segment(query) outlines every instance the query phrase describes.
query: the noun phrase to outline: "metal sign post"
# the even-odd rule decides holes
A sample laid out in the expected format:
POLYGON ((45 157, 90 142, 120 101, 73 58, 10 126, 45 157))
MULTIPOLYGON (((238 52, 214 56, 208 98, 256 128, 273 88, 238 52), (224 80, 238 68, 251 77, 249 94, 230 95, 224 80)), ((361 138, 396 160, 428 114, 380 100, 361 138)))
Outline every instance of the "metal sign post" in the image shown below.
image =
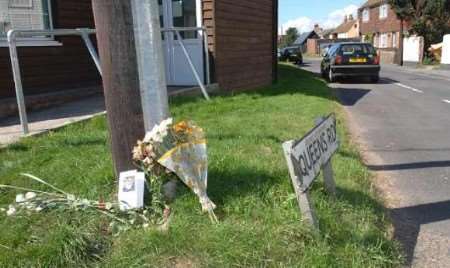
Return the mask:
POLYGON ((339 147, 339 143, 337 135, 336 122, 334 114, 330 114, 327 118, 321 118, 316 121, 316 126, 298 141, 291 140, 283 143, 283 148, 289 171, 303 220, 312 225, 318 227, 317 220, 314 213, 314 209, 309 196, 309 188, 322 169, 323 171, 325 187, 330 194, 335 195, 336 188, 332 168, 331 159, 333 155, 339 147))

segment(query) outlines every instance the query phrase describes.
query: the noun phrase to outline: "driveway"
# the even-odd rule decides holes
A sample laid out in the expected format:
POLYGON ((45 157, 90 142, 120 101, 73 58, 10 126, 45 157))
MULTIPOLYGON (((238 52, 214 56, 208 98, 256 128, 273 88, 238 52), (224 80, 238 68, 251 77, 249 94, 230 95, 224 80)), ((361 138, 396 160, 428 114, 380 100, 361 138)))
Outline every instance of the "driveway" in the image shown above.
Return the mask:
MULTIPOLYGON (((422 72, 391 65, 382 66, 380 83, 372 84, 364 81, 344 80, 329 85, 334 89, 339 100, 348 113, 352 126, 352 134, 357 137, 362 146, 368 167, 379 175, 377 181, 385 196, 396 226, 395 237, 402 242, 405 248, 408 266, 419 267, 450 267, 450 75, 440 72, 422 72)), ((319 60, 306 60, 302 68, 319 74, 320 64, 319 60)))

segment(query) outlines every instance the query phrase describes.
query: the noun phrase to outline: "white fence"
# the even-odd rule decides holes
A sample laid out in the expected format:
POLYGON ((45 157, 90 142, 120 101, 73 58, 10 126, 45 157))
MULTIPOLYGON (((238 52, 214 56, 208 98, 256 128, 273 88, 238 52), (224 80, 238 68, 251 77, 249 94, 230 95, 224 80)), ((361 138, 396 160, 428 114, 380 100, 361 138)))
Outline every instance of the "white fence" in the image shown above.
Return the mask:
POLYGON ((446 65, 450 65, 450 34, 446 35, 445 35, 443 40, 442 53, 441 64, 446 65))
POLYGON ((406 64, 417 64, 421 62, 422 62, 423 57, 424 39, 423 37, 416 36, 412 36, 410 37, 404 38, 403 60, 406 64))

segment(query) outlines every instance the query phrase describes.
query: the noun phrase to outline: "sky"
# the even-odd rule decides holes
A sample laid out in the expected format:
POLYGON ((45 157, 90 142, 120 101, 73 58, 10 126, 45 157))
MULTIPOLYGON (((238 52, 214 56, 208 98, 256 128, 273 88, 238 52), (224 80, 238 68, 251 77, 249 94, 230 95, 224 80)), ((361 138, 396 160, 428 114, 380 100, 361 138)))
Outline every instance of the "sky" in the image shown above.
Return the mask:
POLYGON ((312 30, 315 24, 318 23, 323 29, 334 28, 343 22, 345 15, 353 14, 356 19, 358 7, 362 5, 366 0, 279 0, 279 23, 280 27, 279 31, 283 30, 284 33, 289 27, 297 27, 300 33, 312 30))

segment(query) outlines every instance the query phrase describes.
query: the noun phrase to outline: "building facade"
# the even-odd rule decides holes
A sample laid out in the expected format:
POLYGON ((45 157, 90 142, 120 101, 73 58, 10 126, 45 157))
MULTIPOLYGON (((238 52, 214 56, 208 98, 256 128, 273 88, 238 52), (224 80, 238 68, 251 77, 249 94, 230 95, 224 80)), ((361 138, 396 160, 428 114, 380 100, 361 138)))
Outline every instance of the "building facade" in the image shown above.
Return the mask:
MULTIPOLYGON (((401 22, 397 17, 394 11, 389 4, 387 0, 369 0, 362 5, 358 12, 360 31, 363 41, 370 42, 380 51, 381 61, 387 63, 397 63, 399 60, 399 54, 401 22)), ((407 22, 404 22, 404 31, 406 32, 408 28, 407 22)))
POLYGON ((356 38, 360 37, 359 22, 358 20, 353 18, 353 15, 347 15, 349 16, 345 16, 343 23, 338 26, 337 28, 332 31, 332 38, 330 39, 339 39, 356 38))
MULTIPOLYGON (((203 26, 207 27, 208 48, 210 56, 211 80, 218 83, 219 87, 225 90, 234 90, 249 89, 270 84, 276 77, 277 20, 278 0, 250 0, 246 1, 232 0, 159 0, 160 20, 162 28, 175 27, 192 27, 203 26)), ((85 87, 101 86, 101 78, 80 37, 37 37, 19 40, 18 52, 22 74, 25 97, 43 93, 53 93, 70 89, 78 89, 82 91, 85 87)), ((6 32, 10 29, 22 29, 95 28, 91 0, 68 1, 64 0, 1 0, 0 5, 0 100, 15 97, 15 92, 6 37, 6 32)), ((180 86, 192 86, 197 84, 181 48, 173 34, 163 33, 163 45, 166 62, 166 79, 169 85, 180 86)), ((202 37, 202 33, 191 31, 182 33, 183 40, 197 70, 206 81, 206 65, 202 37)))

